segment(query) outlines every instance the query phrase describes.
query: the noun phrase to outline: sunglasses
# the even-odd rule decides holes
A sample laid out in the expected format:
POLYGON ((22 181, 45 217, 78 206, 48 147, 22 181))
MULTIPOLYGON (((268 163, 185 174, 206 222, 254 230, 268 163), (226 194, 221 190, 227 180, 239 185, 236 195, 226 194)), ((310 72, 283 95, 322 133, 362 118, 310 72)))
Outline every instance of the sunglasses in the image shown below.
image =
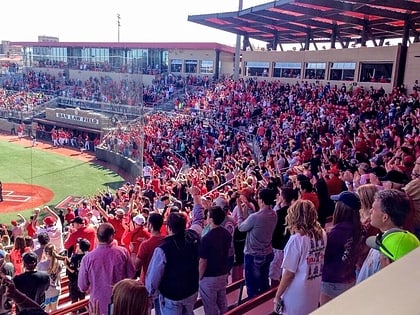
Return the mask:
POLYGON ((394 257, 394 253, 393 255, 390 250, 388 250, 384 244, 382 242, 382 238, 384 233, 382 232, 380 233, 378 233, 375 240, 376 245, 385 252, 386 252, 389 257, 394 257))

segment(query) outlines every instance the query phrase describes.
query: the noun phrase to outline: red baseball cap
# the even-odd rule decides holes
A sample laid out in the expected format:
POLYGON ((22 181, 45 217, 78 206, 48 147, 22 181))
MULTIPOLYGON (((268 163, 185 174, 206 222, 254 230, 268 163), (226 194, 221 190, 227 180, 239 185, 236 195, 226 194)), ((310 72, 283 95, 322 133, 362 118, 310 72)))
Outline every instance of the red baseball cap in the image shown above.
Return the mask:
POLYGON ((54 224, 55 222, 55 218, 51 216, 46 216, 48 217, 45 217, 43 221, 45 225, 50 226, 54 224))

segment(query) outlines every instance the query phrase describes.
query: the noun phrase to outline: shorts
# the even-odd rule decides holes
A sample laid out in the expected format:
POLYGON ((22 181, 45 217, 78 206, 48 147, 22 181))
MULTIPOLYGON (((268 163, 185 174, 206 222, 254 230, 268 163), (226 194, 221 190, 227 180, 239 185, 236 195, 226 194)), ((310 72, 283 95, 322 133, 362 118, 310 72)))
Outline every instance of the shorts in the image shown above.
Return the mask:
POLYGON ((47 298, 45 300, 45 305, 48 305, 54 303, 58 301, 59 296, 58 295, 53 297, 47 298))
POLYGON ((354 286, 355 282, 345 283, 333 283, 321 281, 321 294, 323 294, 331 298, 334 298, 338 296, 347 290, 354 286))

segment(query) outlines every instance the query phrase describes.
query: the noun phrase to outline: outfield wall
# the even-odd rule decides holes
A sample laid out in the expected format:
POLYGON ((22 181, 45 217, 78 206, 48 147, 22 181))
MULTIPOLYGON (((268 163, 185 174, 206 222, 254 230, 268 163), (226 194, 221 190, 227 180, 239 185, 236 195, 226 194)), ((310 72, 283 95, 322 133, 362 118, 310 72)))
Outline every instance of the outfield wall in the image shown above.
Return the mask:
POLYGON ((129 175, 132 180, 136 179, 140 174, 140 166, 133 160, 125 157, 119 154, 97 147, 95 151, 96 159, 107 162, 121 169, 129 175))

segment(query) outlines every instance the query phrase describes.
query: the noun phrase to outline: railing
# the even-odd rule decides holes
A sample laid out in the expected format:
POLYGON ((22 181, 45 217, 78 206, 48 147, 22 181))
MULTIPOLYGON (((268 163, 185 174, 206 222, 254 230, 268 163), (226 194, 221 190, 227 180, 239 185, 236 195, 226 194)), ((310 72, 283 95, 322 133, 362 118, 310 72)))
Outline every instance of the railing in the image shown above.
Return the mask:
POLYGON ((242 315, 254 309, 258 306, 267 302, 273 299, 274 299, 277 289, 278 288, 273 288, 268 291, 264 293, 241 304, 224 314, 227 315, 242 315))
POLYGON ((83 109, 93 110, 111 113, 124 115, 128 115, 138 117, 144 114, 145 109, 153 109, 154 103, 150 108, 145 102, 145 108, 142 108, 139 106, 116 104, 86 100, 82 100, 74 98, 58 97, 56 100, 57 104, 61 106, 66 106, 83 109))
MULTIPOLYGON (((89 302, 89 298, 85 298, 85 299, 61 308, 50 314, 55 315, 66 315, 72 312, 79 311, 87 306, 89 302)), ((237 303, 228 307, 232 309, 241 304, 242 292, 244 285, 244 281, 243 279, 232 283, 227 286, 226 290, 226 294, 230 294, 239 289, 240 290, 237 303)), ((197 309, 203 306, 202 300, 198 299, 194 305, 194 309, 197 309)), ((87 312, 83 313, 78 314, 87 314, 87 312)), ((61 301, 62 297, 58 300, 61 301)))
MULTIPOLYGON (((76 312, 83 309, 84 308, 86 308, 89 302, 89 300, 88 298, 84 298, 86 299, 73 303, 72 304, 57 310, 51 313, 53 315, 66 315, 73 312, 76 312)), ((88 314, 87 310, 86 312, 81 313, 77 313, 80 314, 86 315, 88 314)))

